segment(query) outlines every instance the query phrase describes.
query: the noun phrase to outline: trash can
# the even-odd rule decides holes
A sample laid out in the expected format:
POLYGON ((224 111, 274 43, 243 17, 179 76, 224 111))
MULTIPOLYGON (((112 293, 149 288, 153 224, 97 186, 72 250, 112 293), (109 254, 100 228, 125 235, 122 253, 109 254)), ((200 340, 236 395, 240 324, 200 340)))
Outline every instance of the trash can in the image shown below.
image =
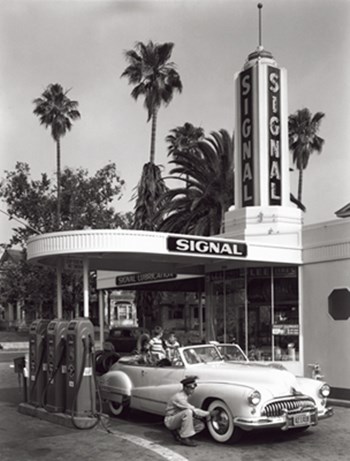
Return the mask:
POLYGON ((288 352, 289 360, 294 361, 296 360, 295 346, 294 343, 289 343, 288 346, 288 352))
POLYGON ((22 356, 14 358, 14 370, 16 374, 17 372, 19 385, 21 387, 23 382, 23 396, 24 402, 28 402, 27 387, 27 381, 26 364, 26 360, 25 356, 22 356))

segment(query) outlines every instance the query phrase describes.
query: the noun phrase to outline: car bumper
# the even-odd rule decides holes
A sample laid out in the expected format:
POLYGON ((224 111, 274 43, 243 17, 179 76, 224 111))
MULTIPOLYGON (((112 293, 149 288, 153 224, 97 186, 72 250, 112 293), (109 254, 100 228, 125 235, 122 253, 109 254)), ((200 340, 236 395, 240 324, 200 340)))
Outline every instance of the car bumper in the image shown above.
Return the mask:
POLYGON ((309 423, 307 423, 296 425, 294 423, 294 419, 295 414, 287 412, 281 416, 277 417, 269 417, 247 418, 238 417, 234 418, 234 424, 241 428, 245 430, 261 429, 268 428, 279 428, 283 430, 294 429, 298 427, 307 426, 312 426, 317 425, 319 420, 328 418, 333 415, 333 408, 330 407, 325 409, 322 413, 310 412, 310 418, 309 423))

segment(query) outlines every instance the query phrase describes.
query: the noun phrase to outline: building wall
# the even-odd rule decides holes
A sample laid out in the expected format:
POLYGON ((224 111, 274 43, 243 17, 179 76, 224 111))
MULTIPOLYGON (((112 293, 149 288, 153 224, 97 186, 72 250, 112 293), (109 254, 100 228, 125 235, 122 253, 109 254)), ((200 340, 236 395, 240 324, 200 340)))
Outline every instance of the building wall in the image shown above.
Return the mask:
POLYGON ((304 375, 310 375, 308 364, 318 362, 321 366, 322 373, 331 387, 343 391, 343 398, 350 398, 350 317, 346 320, 334 320, 329 313, 328 298, 333 290, 341 288, 350 290, 350 219, 344 219, 305 227, 303 231, 303 259, 304 263, 302 271, 302 307, 304 350, 304 375))

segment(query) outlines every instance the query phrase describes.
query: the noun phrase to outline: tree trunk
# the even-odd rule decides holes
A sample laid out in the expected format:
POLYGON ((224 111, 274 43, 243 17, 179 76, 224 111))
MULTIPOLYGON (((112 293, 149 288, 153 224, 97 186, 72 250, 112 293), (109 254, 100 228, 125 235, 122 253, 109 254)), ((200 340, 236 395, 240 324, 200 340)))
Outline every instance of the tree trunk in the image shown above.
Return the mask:
POLYGON ((59 230, 61 226, 61 164, 60 143, 60 139, 58 138, 56 142, 57 152, 57 160, 56 158, 57 164, 57 230, 59 230))
POLYGON ((303 177, 303 169, 300 169, 299 172, 298 190, 298 199, 301 203, 302 199, 302 195, 303 177))
POLYGON ((221 203, 220 206, 220 234, 223 234, 225 231, 225 207, 224 203, 221 203))
POLYGON ((154 164, 155 158, 155 144, 156 138, 157 118, 157 108, 153 109, 152 120, 151 138, 150 153, 150 163, 153 164, 154 164))

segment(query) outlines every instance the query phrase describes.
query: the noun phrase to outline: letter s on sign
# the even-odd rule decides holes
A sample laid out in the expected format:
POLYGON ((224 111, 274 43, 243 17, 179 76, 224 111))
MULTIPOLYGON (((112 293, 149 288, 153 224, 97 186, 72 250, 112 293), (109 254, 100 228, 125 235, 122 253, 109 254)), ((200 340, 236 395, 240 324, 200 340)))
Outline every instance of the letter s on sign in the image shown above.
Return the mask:
POLYGON ((249 94, 251 88, 250 81, 250 75, 245 75, 242 79, 242 95, 245 96, 248 94, 249 94))
POLYGON ((275 93, 278 92, 279 88, 279 86, 278 81, 279 77, 277 73, 272 72, 269 76, 269 81, 270 79, 271 84, 269 88, 271 91, 275 93))
POLYGON ((188 251, 189 249, 189 244, 187 240, 185 239, 178 239, 176 242, 176 249, 180 251, 188 251))

